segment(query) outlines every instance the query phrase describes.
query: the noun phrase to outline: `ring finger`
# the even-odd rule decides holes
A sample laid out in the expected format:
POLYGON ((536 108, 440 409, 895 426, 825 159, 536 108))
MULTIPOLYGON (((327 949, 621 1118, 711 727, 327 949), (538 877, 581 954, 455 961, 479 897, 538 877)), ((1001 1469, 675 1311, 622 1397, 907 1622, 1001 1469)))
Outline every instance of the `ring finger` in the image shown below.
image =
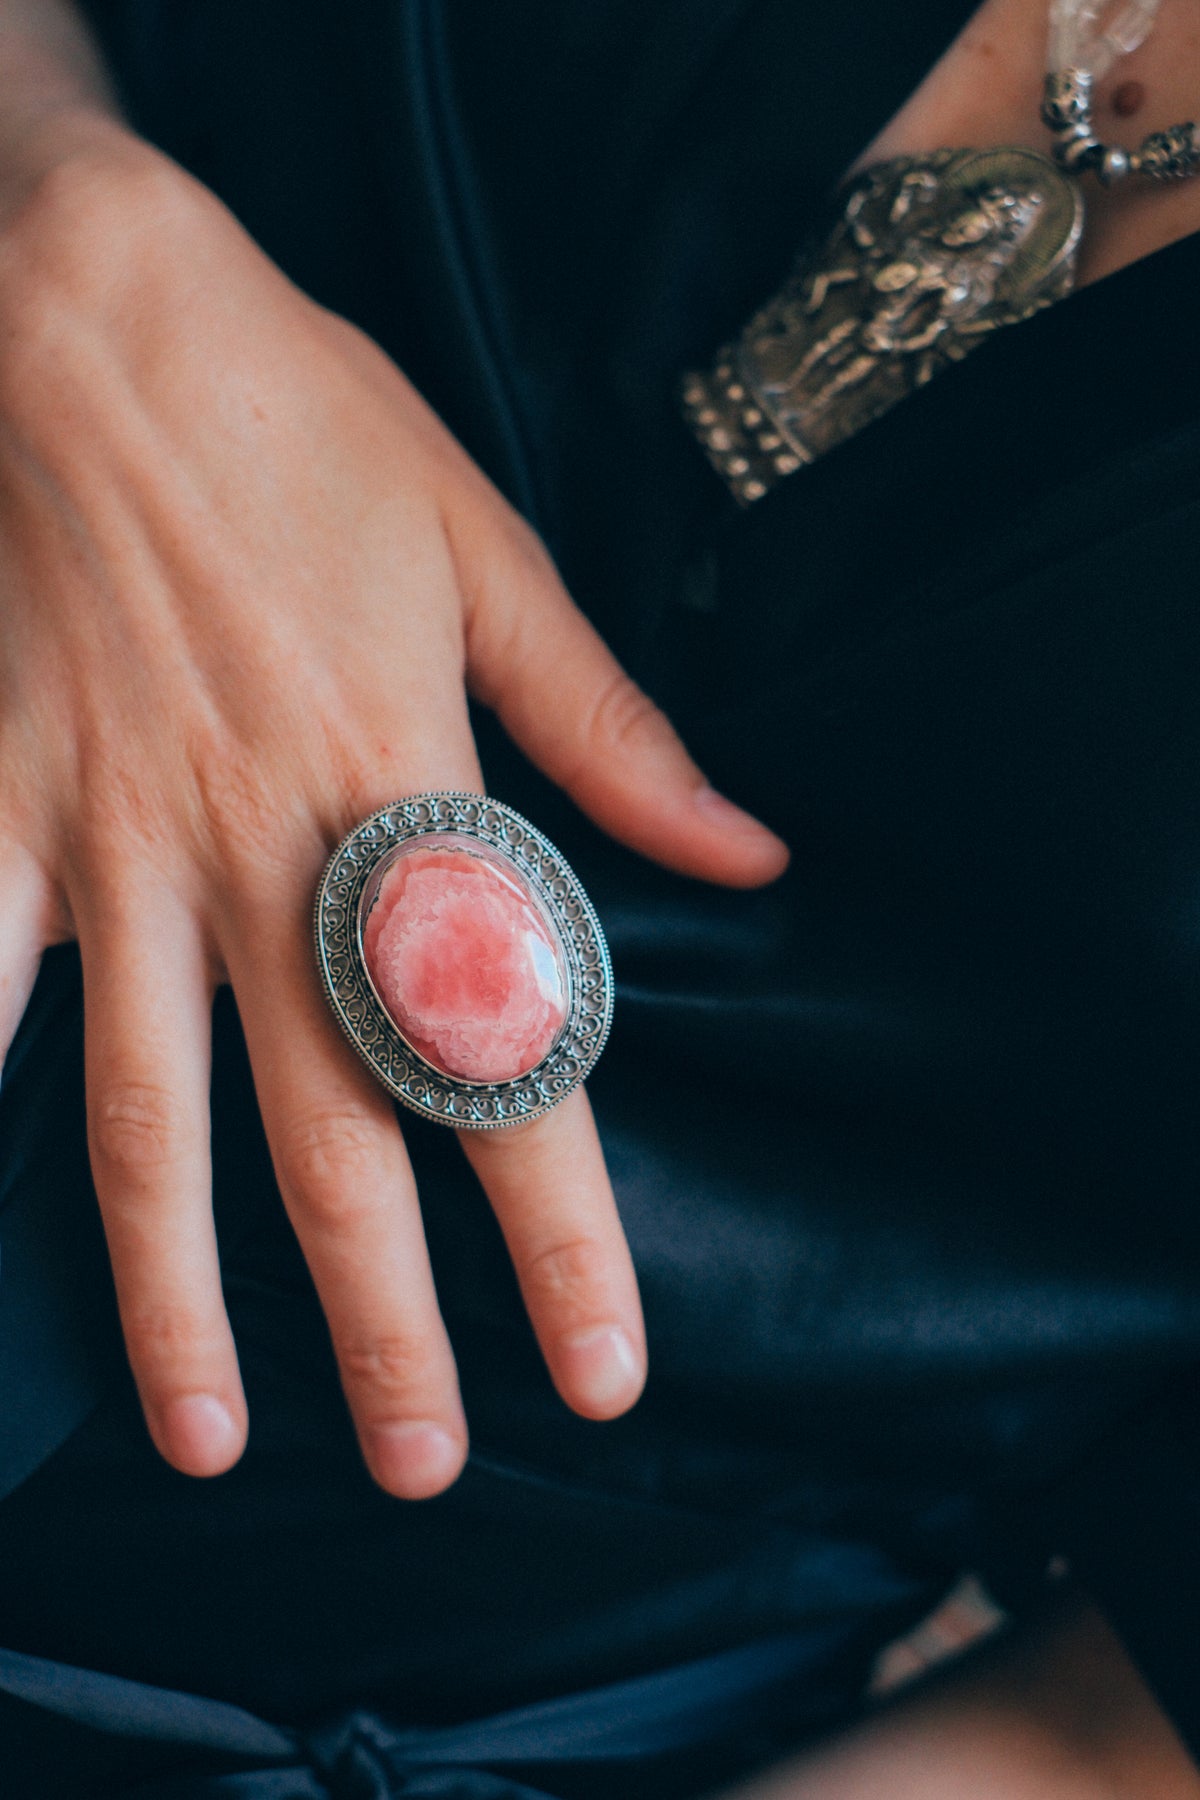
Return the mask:
POLYGON ((304 921, 281 933, 277 912, 242 920, 226 955, 245 1030, 261 1109, 283 1198, 323 1303, 346 1394, 366 1460, 379 1485, 401 1498, 425 1498, 443 1490, 460 1472, 466 1453, 466 1429, 453 1357, 437 1304, 411 1168, 390 1105, 358 1067, 319 1000, 304 921))

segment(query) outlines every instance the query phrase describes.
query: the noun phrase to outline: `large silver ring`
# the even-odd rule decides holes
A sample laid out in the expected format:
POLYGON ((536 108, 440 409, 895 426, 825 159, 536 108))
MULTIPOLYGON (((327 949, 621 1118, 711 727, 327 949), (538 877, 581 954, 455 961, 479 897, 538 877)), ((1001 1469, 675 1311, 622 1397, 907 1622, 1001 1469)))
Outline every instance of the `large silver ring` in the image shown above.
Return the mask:
POLYGON ((356 826, 331 855, 318 887, 315 910, 317 960, 326 993, 339 1025, 368 1068, 394 1098, 426 1118, 460 1128, 492 1129, 539 1118, 584 1080, 599 1056, 610 1028, 613 990, 611 963, 599 920, 579 881, 557 849, 521 815, 491 797, 449 792, 417 795, 385 806, 356 826))

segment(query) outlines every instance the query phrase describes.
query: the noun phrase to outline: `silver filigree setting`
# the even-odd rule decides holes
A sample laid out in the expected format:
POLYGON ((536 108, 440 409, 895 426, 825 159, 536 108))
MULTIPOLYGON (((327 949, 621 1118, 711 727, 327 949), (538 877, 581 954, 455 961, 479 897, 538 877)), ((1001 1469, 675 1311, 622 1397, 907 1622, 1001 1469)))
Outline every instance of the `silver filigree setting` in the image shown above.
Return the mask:
POLYGON ((499 801, 472 793, 438 792, 398 800, 364 819, 337 847, 323 871, 315 903, 316 958, 325 991, 339 1026, 373 1075, 397 1101, 427 1119, 458 1128, 495 1129, 538 1118, 555 1106, 587 1076, 603 1049, 611 1024, 613 991, 611 963, 602 928, 582 885, 558 850, 529 821, 499 801), (474 1082, 451 1077, 425 1059, 403 1036, 377 994, 364 961, 360 920, 364 890, 383 860, 401 844, 450 832, 479 843, 508 860, 555 925, 566 963, 568 994, 566 1019, 547 1055, 531 1070, 508 1081, 474 1082))

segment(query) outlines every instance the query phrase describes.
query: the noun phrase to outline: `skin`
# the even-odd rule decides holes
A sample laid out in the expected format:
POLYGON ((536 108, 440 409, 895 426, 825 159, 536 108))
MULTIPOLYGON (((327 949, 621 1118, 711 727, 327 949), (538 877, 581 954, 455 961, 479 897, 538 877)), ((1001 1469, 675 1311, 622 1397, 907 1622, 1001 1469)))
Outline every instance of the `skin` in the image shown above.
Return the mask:
MULTIPOLYGON (((83 952, 91 1151, 131 1360, 155 1443, 180 1470, 215 1475, 240 1455, 247 1420, 218 1279, 208 1191, 208 1030, 213 987, 231 980, 242 1012, 281 1188, 321 1294, 369 1468, 391 1493, 414 1498, 441 1491, 461 1468, 467 1432, 428 1269, 411 1173, 391 1109, 341 1043, 319 999, 307 949, 310 894, 328 848, 365 813, 406 791, 483 786, 466 722, 466 691, 495 708, 516 740, 606 831, 684 873, 740 887, 773 879, 787 859, 777 838, 709 791, 664 718, 634 689, 568 599, 542 549, 392 365, 363 336, 298 295, 211 196, 121 126, 78 18, 57 0, 0 0, 0 976, 0 1055, 17 1027, 44 945, 75 936, 83 952)), ((1079 1600, 742 1796, 749 1800, 1196 1800, 1200 1777, 1100 1615, 1079 1600)), ((562 1397, 587 1417, 610 1418, 635 1401, 646 1363, 635 1285, 585 1098, 578 1094, 538 1127, 463 1142, 506 1234, 533 1322, 562 1397)), ((990 0, 867 155, 988 140, 1047 144, 1029 101, 1040 75, 1045 0, 990 0)), ((1095 199, 1082 277, 1091 280, 1200 226, 1200 184, 1095 199)), ((1146 89, 1134 136, 1188 114, 1200 86, 1200 38, 1190 0, 1165 0, 1157 33, 1121 70, 1146 89)))
POLYGON ((1004 1636, 949 1670, 938 1673, 840 1739, 737 1790, 726 1800, 1199 1800, 1200 1774, 1103 1619, 1080 1595, 1065 1595, 1049 1606, 1044 1617, 1004 1636))
MULTIPOLYGON (((1045 60, 1048 0, 986 0, 916 91, 861 156, 855 168, 893 156, 945 146, 1020 144, 1048 153, 1053 139, 1038 117, 1045 60)), ((1200 11, 1191 0, 1162 0, 1154 27, 1139 49, 1121 60, 1099 85, 1093 114, 1099 138, 1131 150, 1149 133, 1196 117, 1200 102, 1200 11), (1133 116, 1119 114, 1113 99, 1133 81, 1143 90, 1133 116)), ((1077 285, 1084 286, 1200 228, 1200 180, 1155 184, 1134 179, 1107 191, 1092 178, 1085 181, 1086 227, 1077 267, 1077 285)))
MULTIPOLYGON (((74 936, 83 955, 89 1143, 130 1360, 153 1439, 165 1457, 187 1474, 216 1475, 241 1455, 248 1420, 221 1290, 210 1206, 208 1143, 209 1014, 215 985, 233 983, 283 1197, 321 1296, 366 1462, 385 1489, 411 1499, 438 1493, 459 1474, 468 1443, 453 1358, 435 1300, 411 1169, 391 1106, 343 1043, 318 992, 310 944, 310 901, 327 852, 362 816, 399 795, 436 788, 484 791, 467 719, 467 691, 496 709, 514 738, 598 823, 631 846, 691 875, 741 886, 777 876, 787 853, 771 833, 710 792, 665 719, 629 681, 565 593, 543 549, 391 363, 363 335, 297 293, 212 196, 114 119, 78 53, 63 66, 9 35, 6 90, 25 97, 0 137, 0 592, 5 610, 0 663, 0 1050, 8 1047, 46 943, 74 936)), ((542 1123, 462 1140, 507 1238, 531 1320, 562 1398, 586 1417, 608 1419, 634 1403, 645 1377, 645 1342, 635 1281, 585 1094, 579 1091, 542 1123)))

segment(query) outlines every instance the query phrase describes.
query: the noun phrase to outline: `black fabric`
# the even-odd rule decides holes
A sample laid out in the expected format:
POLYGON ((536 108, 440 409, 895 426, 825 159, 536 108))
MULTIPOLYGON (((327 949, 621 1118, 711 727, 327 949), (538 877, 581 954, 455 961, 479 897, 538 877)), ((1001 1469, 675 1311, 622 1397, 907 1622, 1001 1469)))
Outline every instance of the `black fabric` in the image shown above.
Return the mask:
MULTIPOLYGON (((17 1652, 228 1702, 295 1730, 367 1706, 396 1726, 431 1728, 599 1686, 771 1636, 845 1629, 799 1732, 851 1705, 872 1650, 969 1565, 1029 1605, 1051 1554, 1072 1555, 1195 1749, 1200 1750, 1195 1364, 1200 1355, 1200 1240, 1195 1226, 1200 622, 1194 604, 1200 369, 1189 335, 1200 243, 1178 244, 1009 332, 745 515, 735 515, 675 415, 675 385, 771 288, 833 182, 941 51, 968 9, 952 0, 908 10, 764 3, 516 5, 114 3, 94 8, 133 116, 220 192, 291 275, 377 335, 549 540, 577 596, 676 719, 712 776, 790 839, 793 870, 762 894, 726 894, 668 875, 609 845, 479 720, 488 786, 543 824, 585 879, 610 934, 619 981, 617 1029, 591 1088, 645 1294, 653 1368, 645 1399, 628 1419, 600 1428, 566 1414, 545 1379, 496 1231, 449 1136, 407 1125, 475 1444, 464 1481, 420 1509, 385 1500, 359 1469, 314 1298, 279 1215, 232 1006, 217 1010, 215 1145, 225 1278, 255 1422, 245 1462, 216 1484, 190 1484, 155 1461, 121 1367, 83 1157, 75 954, 52 952, 0 1096, 0 1366, 11 1368, 0 1452, 0 1640, 17 1652)), ((685 1763, 653 1771, 652 1791, 703 1785, 685 1763)), ((732 1769, 765 1747, 735 1731, 723 1753, 732 1769)), ((12 1752, 28 1793, 39 1793, 36 1755, 12 1752)), ((126 1779, 110 1745, 103 1792, 126 1779)))
POLYGON ((448 1800, 552 1800, 540 1783, 550 1781, 558 1794, 599 1797, 613 1791, 656 1800, 709 1784, 722 1772, 722 1742, 737 1733, 764 1754, 770 1744, 788 1744, 838 1696, 835 1672, 850 1636, 846 1621, 837 1618, 820 1630, 771 1639, 606 1686, 440 1729, 401 1728, 358 1708, 307 1732, 280 1728, 228 1704, 0 1650, 0 1727, 7 1721, 6 1748, 38 1753, 41 1796, 78 1792, 79 1762, 121 1748, 125 1784, 135 1775, 138 1800, 194 1800, 226 1793, 262 1800, 284 1793, 295 1800, 411 1800, 445 1794, 448 1800))

